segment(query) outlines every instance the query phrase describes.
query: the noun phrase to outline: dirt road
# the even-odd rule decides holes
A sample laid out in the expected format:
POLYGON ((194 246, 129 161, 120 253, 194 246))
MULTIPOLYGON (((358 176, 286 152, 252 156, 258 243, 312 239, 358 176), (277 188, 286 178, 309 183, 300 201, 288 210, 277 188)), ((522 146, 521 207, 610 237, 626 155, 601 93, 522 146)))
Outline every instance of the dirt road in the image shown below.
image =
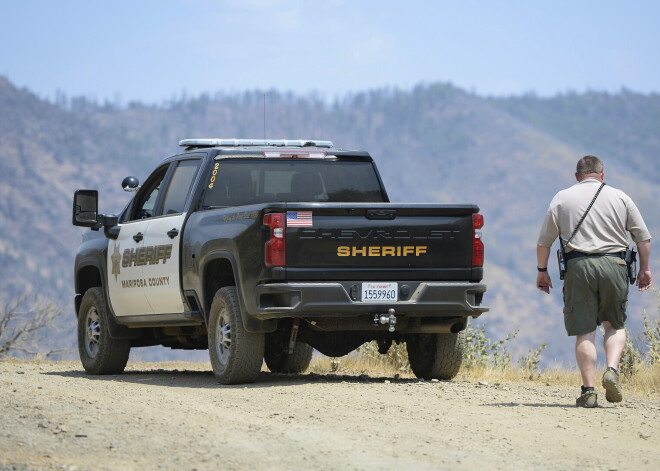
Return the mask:
POLYGON ((497 469, 656 470, 660 459, 660 401, 628 397, 620 405, 610 405, 599 394, 600 409, 588 410, 574 408, 574 391, 548 387, 463 382, 423 382, 413 379, 307 375, 289 376, 262 373, 261 382, 246 386, 221 386, 215 381, 209 365, 182 363, 145 363, 129 365, 125 374, 105 377, 87 377, 78 363, 5 360, 0 363, 0 470, 79 470, 154 469, 303 470, 400 469, 409 470, 442 469, 497 469))

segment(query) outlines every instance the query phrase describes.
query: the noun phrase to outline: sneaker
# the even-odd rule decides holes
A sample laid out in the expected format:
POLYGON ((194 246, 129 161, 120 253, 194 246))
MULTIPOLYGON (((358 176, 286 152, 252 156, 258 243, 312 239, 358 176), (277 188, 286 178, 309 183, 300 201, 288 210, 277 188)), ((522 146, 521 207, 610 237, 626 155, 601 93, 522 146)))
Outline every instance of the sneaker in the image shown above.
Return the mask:
POLYGON ((583 392, 580 397, 577 398, 576 402, 576 406, 579 407, 590 408, 594 408, 598 406, 597 401, 597 394, 592 390, 588 390, 590 391, 583 392))
POLYGON ((606 392, 606 400, 609 402, 622 402, 622 393, 621 389, 619 385, 619 374, 613 367, 609 367, 603 375, 602 384, 606 392))

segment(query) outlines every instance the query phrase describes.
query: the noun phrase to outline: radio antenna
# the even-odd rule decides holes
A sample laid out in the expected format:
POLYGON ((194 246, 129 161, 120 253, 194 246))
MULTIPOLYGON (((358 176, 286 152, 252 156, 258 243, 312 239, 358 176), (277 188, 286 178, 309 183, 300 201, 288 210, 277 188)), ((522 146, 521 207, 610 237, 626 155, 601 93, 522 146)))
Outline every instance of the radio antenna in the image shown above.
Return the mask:
POLYGON ((263 132, 264 136, 264 140, 266 140, 266 95, 264 92, 263 97, 263 128, 264 128, 263 132))

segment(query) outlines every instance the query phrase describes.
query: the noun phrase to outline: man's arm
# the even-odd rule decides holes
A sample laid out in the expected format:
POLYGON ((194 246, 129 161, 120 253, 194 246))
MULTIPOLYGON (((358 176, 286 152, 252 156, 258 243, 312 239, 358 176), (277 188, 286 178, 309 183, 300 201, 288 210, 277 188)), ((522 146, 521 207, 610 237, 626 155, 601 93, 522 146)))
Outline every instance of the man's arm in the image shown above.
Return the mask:
POLYGON ((640 291, 645 291, 652 285, 652 276, 650 268, 651 239, 636 243, 639 255, 640 266, 636 284, 640 291))
MULTIPOLYGON (((537 244, 537 268, 546 268, 546 271, 538 272, 536 285, 538 289, 545 292, 549 294, 549 290, 553 288, 551 280, 547 271, 548 262, 550 253, 550 247, 545 247, 537 244)), ((641 258, 641 249, 640 251, 640 260, 641 258)), ((650 277, 650 271, 649 274, 650 277)))

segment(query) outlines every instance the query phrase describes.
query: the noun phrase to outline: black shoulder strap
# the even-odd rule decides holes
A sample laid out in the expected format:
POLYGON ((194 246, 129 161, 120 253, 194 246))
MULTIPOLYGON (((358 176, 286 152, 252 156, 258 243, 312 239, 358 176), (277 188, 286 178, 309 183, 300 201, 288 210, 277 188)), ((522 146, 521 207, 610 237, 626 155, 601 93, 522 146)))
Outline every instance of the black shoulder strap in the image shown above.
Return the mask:
MULTIPOLYGON (((606 184, 603 182, 596 193, 591 202, 578 223, 570 237, 563 246, 565 247, 569 244, 572 239, 576 234, 578 230, 597 198, 602 189, 606 184)), ((562 243, 562 239, 560 234, 560 243, 562 243)))

